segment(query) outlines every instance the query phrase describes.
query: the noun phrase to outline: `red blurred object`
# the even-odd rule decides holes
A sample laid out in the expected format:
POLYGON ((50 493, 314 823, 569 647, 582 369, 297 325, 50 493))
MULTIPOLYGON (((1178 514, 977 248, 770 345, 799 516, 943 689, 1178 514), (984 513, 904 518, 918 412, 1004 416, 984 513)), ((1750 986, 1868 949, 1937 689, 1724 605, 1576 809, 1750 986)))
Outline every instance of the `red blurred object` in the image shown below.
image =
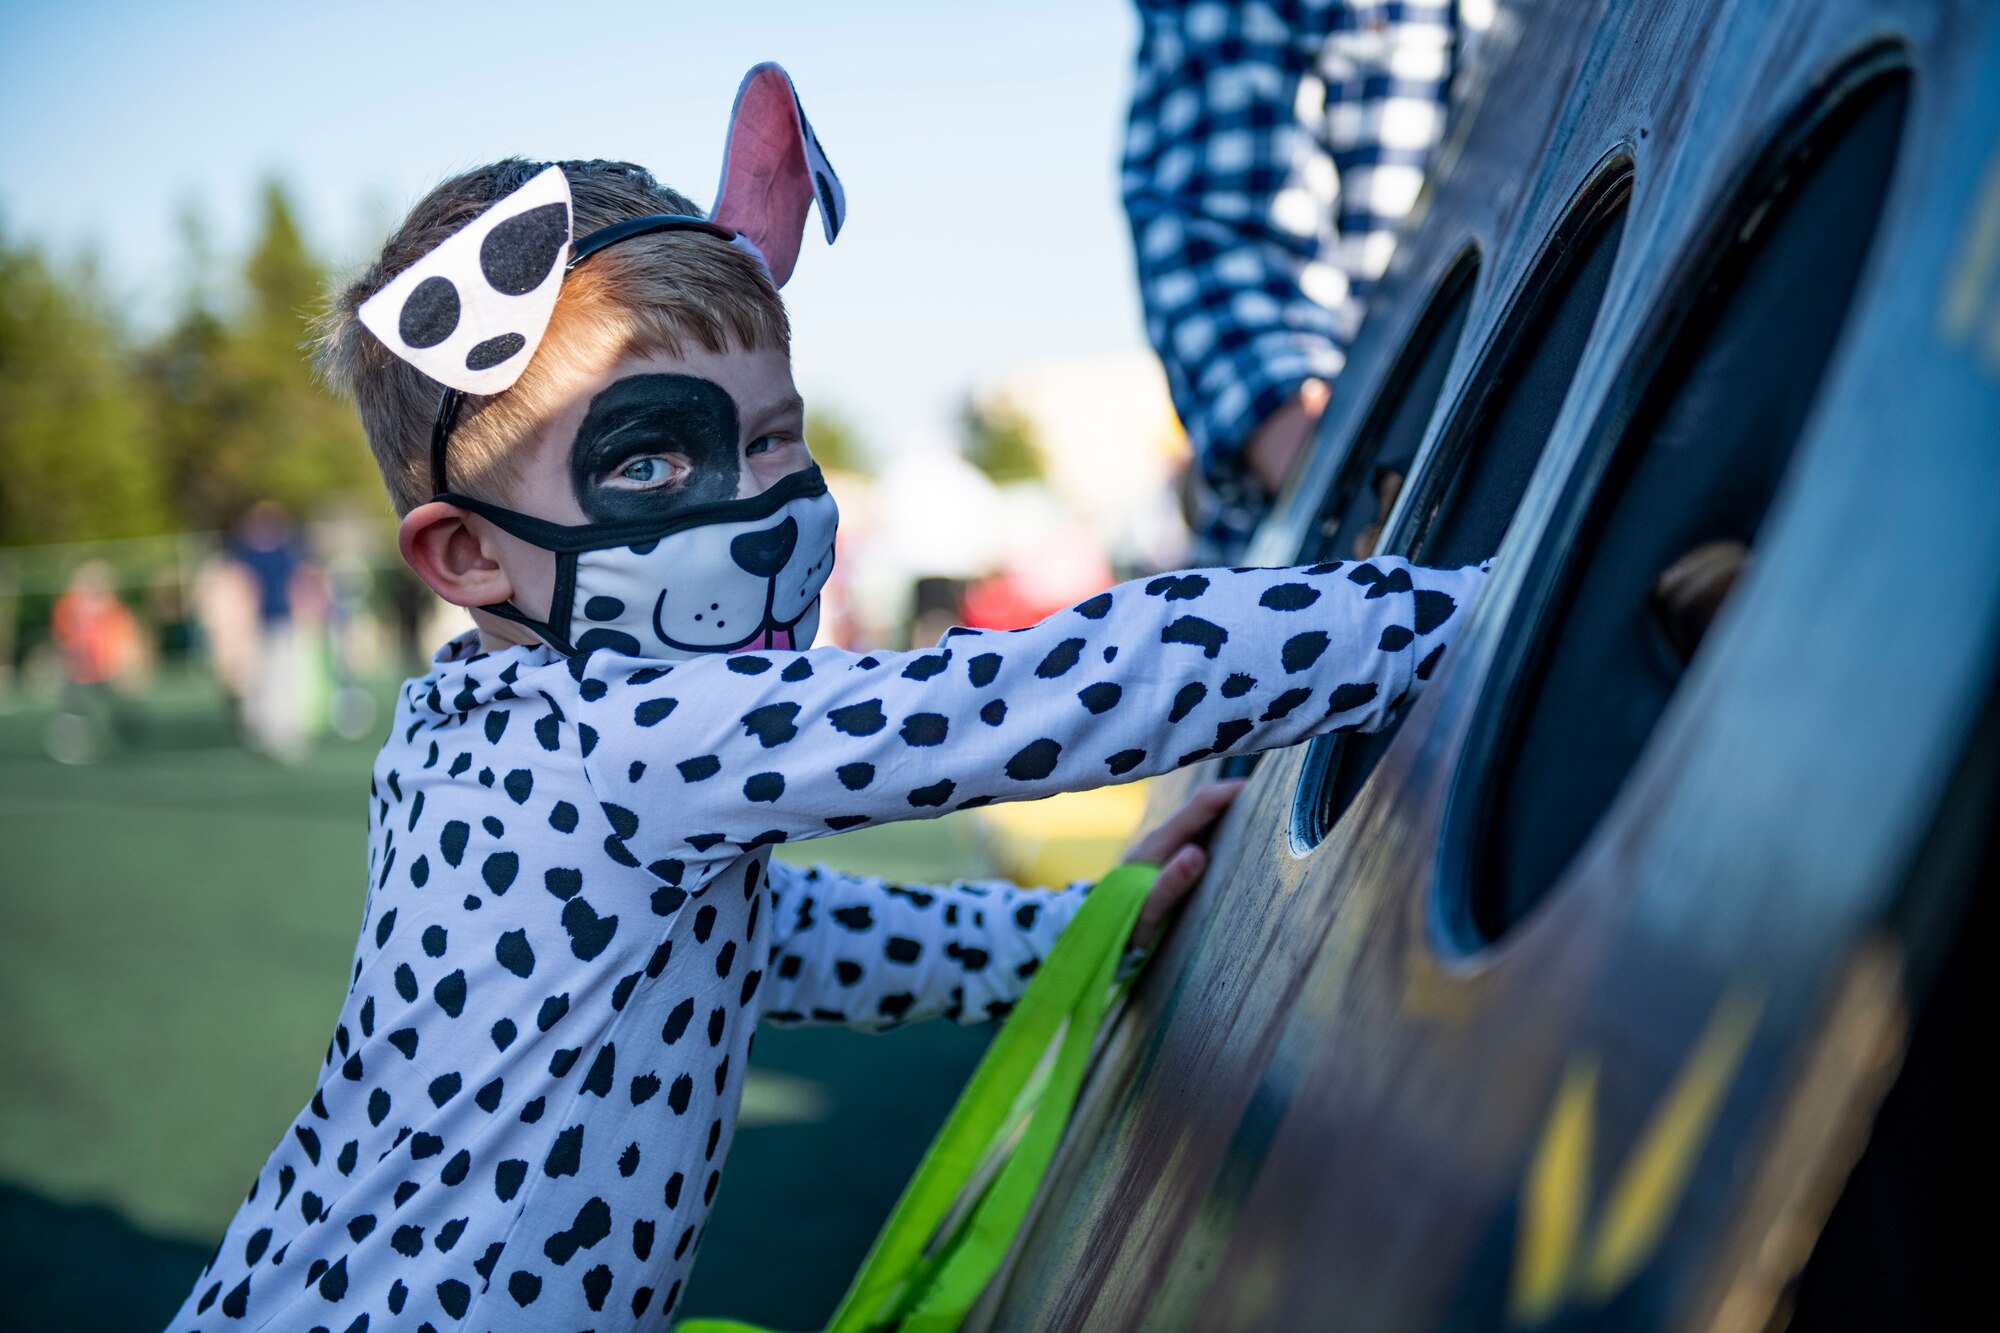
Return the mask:
POLYGON ((962 603, 964 623, 971 628, 1006 630, 1029 626, 1064 608, 1108 588, 1114 581, 1112 571, 1102 551, 1086 538, 1072 535, 1043 543, 999 573, 977 581, 966 590, 962 603))

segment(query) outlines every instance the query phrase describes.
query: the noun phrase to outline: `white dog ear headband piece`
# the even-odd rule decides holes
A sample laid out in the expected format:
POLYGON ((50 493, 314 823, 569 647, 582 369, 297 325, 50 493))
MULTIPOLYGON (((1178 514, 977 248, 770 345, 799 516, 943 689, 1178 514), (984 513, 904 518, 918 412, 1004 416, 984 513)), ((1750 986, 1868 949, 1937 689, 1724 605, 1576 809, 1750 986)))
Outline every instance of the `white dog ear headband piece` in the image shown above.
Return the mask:
POLYGON ((806 118, 788 74, 769 61, 752 68, 741 83, 732 113, 718 195, 710 220, 670 213, 629 218, 575 239, 569 183, 560 167, 551 166, 502 198, 360 305, 357 318, 398 357, 445 386, 432 433, 431 470, 434 495, 449 495, 446 444, 464 394, 496 395, 518 381, 545 333, 564 275, 595 253, 632 237, 672 230, 704 231, 752 254, 779 287, 789 279, 798 256, 808 209, 817 199, 828 243, 835 239, 845 218, 845 194, 806 118))

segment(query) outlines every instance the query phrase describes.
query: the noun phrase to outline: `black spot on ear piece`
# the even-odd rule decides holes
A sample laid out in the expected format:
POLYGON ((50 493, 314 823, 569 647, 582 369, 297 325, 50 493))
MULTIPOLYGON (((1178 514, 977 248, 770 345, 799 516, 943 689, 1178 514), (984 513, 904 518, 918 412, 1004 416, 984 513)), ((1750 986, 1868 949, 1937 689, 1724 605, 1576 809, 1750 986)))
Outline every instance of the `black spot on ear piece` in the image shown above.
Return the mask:
POLYGON ((526 211, 495 226, 481 243, 480 256, 481 269, 489 283, 504 295, 521 296, 538 288, 550 273, 568 233, 568 214, 565 204, 551 203, 526 211))
POLYGON ((444 342, 457 327, 461 314, 461 299, 454 284, 442 276, 432 276, 419 283, 404 303, 398 320, 398 331, 404 342, 414 348, 429 348, 444 342))
POLYGON ((467 354, 465 363, 468 370, 478 371, 494 367, 504 362, 521 351, 526 345, 526 338, 518 333, 507 333, 483 341, 473 347, 467 354))

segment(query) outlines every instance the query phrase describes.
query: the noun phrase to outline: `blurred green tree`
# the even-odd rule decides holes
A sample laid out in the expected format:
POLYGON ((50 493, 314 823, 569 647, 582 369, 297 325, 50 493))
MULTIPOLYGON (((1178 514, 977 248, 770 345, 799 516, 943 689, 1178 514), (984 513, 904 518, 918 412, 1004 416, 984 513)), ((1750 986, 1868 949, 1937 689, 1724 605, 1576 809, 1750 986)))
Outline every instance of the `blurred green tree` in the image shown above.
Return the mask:
POLYGON ((1031 421, 1004 399, 984 401, 969 397, 961 411, 961 451, 966 460, 998 485, 1038 480, 1045 474, 1031 421))
POLYGON ((58 269, 33 247, 13 242, 0 230, 0 461, 0 544, 11 545, 144 535, 172 529, 161 469, 143 422, 143 407, 129 380, 126 346, 88 263, 58 269))
POLYGON ((805 418, 805 437, 815 462, 825 470, 869 474, 875 470, 870 451, 846 417, 836 412, 820 409, 809 409, 805 418))
POLYGON ((178 513, 193 527, 225 526, 257 499, 276 499, 299 514, 319 512, 335 501, 379 496, 368 451, 352 411, 313 378, 306 346, 313 314, 323 299, 327 272, 307 247, 291 204, 280 184, 268 181, 261 192, 259 233, 244 265, 236 310, 227 312, 205 279, 207 248, 204 227, 194 218, 183 223, 189 273, 180 310, 169 328, 145 350, 140 367, 157 444, 178 513))

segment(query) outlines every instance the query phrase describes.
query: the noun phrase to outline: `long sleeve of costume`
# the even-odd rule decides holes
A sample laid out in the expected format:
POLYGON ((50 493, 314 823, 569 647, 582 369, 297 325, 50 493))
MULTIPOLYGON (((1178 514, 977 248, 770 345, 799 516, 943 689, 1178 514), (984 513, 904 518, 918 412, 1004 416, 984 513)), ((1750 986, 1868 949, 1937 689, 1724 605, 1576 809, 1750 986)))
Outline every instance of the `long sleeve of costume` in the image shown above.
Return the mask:
POLYGON ((768 876, 774 914, 763 1018, 780 1024, 835 1023, 875 1030, 934 1016, 975 1024, 1008 1012, 1090 887, 1079 883, 1059 892, 1021 888, 1003 881, 959 882, 947 885, 904 885, 844 874, 819 865, 806 870, 773 861, 768 876))
POLYGON ((1441 132, 1453 44, 1452 0, 1304 0, 1296 6, 1144 0, 1121 178, 1150 340, 1161 358, 1215 512, 1201 517, 1212 536, 1244 531, 1267 499, 1245 468, 1242 451, 1255 427, 1309 379, 1337 377, 1372 289, 1393 251, 1396 230, 1416 199, 1428 151, 1441 132))
POLYGON ((1434 668, 1482 575, 1480 569, 1432 570, 1389 557, 1295 568, 1193 571, 1122 585, 1013 633, 953 630, 934 650, 860 655, 835 648, 699 658, 665 668, 600 654, 582 665, 580 727, 591 782, 633 863, 702 861, 880 822, 930 817, 995 801, 1029 799, 1155 774, 1204 758, 1289 744, 1322 731, 1378 728, 1434 668))

